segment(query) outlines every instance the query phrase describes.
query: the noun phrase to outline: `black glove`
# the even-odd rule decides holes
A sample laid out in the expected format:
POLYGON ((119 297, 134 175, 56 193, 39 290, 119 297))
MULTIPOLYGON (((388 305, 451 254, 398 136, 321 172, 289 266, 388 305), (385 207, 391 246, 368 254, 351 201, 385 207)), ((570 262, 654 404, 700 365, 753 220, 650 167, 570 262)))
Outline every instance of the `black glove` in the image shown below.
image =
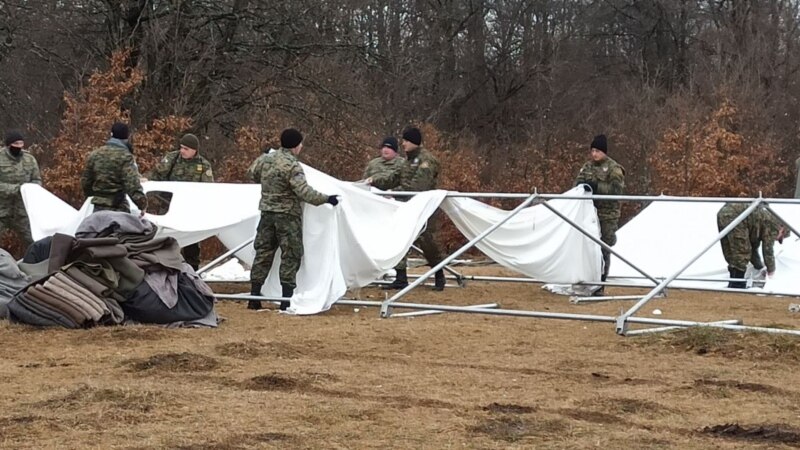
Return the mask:
POLYGON ((587 192, 592 191, 590 192, 597 193, 597 184, 594 182, 584 182, 583 185, 585 191, 587 192))
POLYGON ((332 196, 328 196, 327 203, 332 204, 330 205, 336 206, 339 202, 336 195, 330 195, 332 196))

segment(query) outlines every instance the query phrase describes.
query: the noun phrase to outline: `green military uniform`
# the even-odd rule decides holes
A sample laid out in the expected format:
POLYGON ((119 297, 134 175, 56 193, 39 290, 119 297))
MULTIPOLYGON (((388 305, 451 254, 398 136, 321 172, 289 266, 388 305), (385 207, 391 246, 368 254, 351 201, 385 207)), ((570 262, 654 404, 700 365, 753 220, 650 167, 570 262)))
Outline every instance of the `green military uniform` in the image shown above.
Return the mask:
MULTIPOLYGON (((437 188, 439 172, 439 162, 428 150, 421 146, 407 153, 407 163, 403 169, 400 186, 396 190, 418 192, 433 190, 437 188)), ((435 238, 438 227, 438 213, 435 213, 428 221, 427 225, 415 243, 423 252, 425 258, 430 266, 434 267, 442 261, 441 251, 435 238)), ((405 270, 407 266, 407 259, 403 258, 395 269, 405 270)))
POLYGON ((20 186, 25 183, 31 183, 42 184, 38 163, 33 155, 23 149, 18 156, 14 156, 6 146, 0 149, 0 233, 6 229, 13 229, 20 236, 26 248, 32 243, 30 224, 20 192, 20 186))
POLYGON ((403 175, 407 169, 408 164, 406 159, 401 157, 396 157, 388 161, 382 157, 378 157, 371 160, 368 164, 364 172, 363 179, 372 178, 371 185, 385 191, 391 190, 396 188, 400 185, 403 175))
MULTIPOLYGON (((625 168, 607 156, 599 161, 588 161, 582 167, 576 179, 576 185, 587 184, 593 187, 593 194, 602 195, 621 195, 624 191, 624 183, 625 168)), ((610 246, 616 245, 616 234, 620 213, 620 205, 618 201, 612 200, 599 200, 595 199, 593 203, 596 208, 601 230, 601 241, 610 246)), ((610 252, 603 248, 602 254, 604 264, 602 278, 604 282, 609 272, 610 262, 610 252)))
POLYGON ((281 148, 279 150, 261 155, 248 169, 248 176, 254 181, 261 184, 261 198, 259 208, 261 215, 254 244, 256 253, 251 272, 251 282, 260 285, 266 280, 273 262, 276 249, 280 247, 282 254, 280 269, 280 282, 287 289, 293 291, 296 286, 296 274, 299 269, 304 251, 302 236, 302 202, 318 205, 325 204, 329 197, 317 191, 308 185, 302 167, 294 154, 289 149, 281 148))
MULTIPOLYGON (((149 178, 154 181, 210 182, 214 181, 212 168, 210 163, 197 152, 193 158, 187 159, 180 157, 180 150, 169 152, 152 172, 149 178)), ((199 268, 201 251, 199 242, 182 248, 181 252, 186 262, 196 270, 199 268)))
MULTIPOLYGON (((732 278, 743 278, 749 260, 756 269, 762 269, 766 264, 767 271, 772 274, 775 270, 774 243, 777 239, 779 224, 772 214, 761 206, 754 211, 720 240, 723 255, 728 265, 732 278), (759 254, 759 245, 763 256, 763 263, 759 254)), ((719 211, 717 215, 718 230, 721 231, 750 206, 745 203, 726 203, 719 211)))
POLYGON ((92 197, 92 203, 95 211, 108 210, 130 212, 130 208, 125 196, 129 195, 142 212, 147 209, 147 199, 141 186, 138 168, 130 151, 123 140, 112 138, 105 145, 94 150, 87 159, 84 171, 81 177, 81 186, 86 197, 92 197))

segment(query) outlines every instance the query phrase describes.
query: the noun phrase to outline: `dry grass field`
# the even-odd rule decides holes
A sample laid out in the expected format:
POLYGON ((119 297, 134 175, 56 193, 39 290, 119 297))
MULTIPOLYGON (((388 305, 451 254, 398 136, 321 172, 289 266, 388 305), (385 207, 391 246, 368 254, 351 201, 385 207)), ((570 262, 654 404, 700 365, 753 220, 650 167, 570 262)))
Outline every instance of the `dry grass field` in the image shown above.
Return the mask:
MULTIPOLYGON (((337 307, 318 316, 292 317, 276 313, 247 311, 242 304, 223 302, 217 309, 226 319, 218 329, 166 329, 144 326, 72 330, 37 329, 0 322, 0 446, 7 448, 241 449, 260 448, 410 448, 433 449, 460 448, 795 448, 800 447, 800 338, 699 330, 636 338, 616 336, 611 324, 446 313, 414 318, 379 319, 376 308, 337 307)), ((709 320, 743 318, 749 324, 800 327, 800 315, 788 312, 789 299, 672 290, 668 298, 655 300, 641 312, 645 317, 658 307, 666 318, 709 320)), ((448 289, 442 294, 420 289, 409 300, 454 304, 497 302, 505 308, 617 315, 631 301, 571 306, 566 298, 547 293, 537 285, 472 283, 464 289, 448 289)), ((383 292, 372 287, 352 294, 363 299, 383 299, 383 292)), ((464 269, 469 273, 503 273, 497 268, 464 269)), ((610 288, 611 293, 632 292, 610 288)))

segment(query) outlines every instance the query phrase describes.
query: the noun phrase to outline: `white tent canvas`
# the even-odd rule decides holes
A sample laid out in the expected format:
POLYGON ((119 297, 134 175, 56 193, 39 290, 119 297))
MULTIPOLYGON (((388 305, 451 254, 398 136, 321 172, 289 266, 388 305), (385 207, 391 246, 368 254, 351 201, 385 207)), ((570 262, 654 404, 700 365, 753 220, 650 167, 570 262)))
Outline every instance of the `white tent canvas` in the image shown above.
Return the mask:
MULTIPOLYGON (((724 203, 720 202, 715 203, 655 201, 645 208, 618 231, 618 239, 614 249, 648 274, 657 278, 665 278, 676 272, 713 241, 718 233, 716 218, 717 213, 724 203)), ((800 243, 797 236, 792 236, 780 244, 776 243, 774 249, 776 257, 776 272, 773 278, 767 280, 763 288, 754 288, 753 292, 795 294, 800 295, 800 243)), ((715 244, 681 274, 680 278, 727 278, 729 274, 719 243, 715 244)), ((632 283, 650 286, 654 285, 651 281, 633 277, 642 277, 638 272, 613 255, 609 276, 623 278, 632 283)), ((800 228, 800 205, 774 205, 775 211, 796 228, 800 228)), ((726 287, 726 282, 688 281, 678 280, 671 285, 677 287, 704 287, 709 288, 726 287)))
MULTIPOLYGON (((308 183, 320 192, 341 197, 338 207, 304 205, 303 235, 305 251, 290 312, 297 314, 313 314, 326 310, 350 288, 366 286, 393 268, 405 254, 437 207, 442 206, 466 237, 473 238, 510 213, 473 200, 465 199, 444 199, 447 192, 439 190, 421 193, 405 202, 385 198, 356 184, 338 180, 304 165, 308 183)), ((562 282, 576 282, 594 279, 599 273, 599 247, 544 207, 540 205, 526 208, 484 240, 478 247, 499 263, 527 275, 541 279, 555 277, 562 282)), ((164 215, 147 214, 147 218, 158 226, 160 235, 174 236, 182 246, 216 235, 227 248, 234 248, 255 235, 259 214, 260 185, 253 184, 192 183, 180 182, 146 182, 143 186, 146 192, 169 192, 172 196, 169 209, 164 215)), ((56 233, 73 234, 77 226, 92 210, 88 200, 78 212, 38 185, 23 185, 22 192, 30 217, 33 236, 37 239, 56 233)), ((563 214, 598 235, 599 231, 591 202, 578 200, 553 200, 552 204, 563 214)), ((278 264, 274 264, 262 291, 265 296, 279 297, 278 264)), ((252 243, 235 255, 249 266, 255 254, 252 243)))

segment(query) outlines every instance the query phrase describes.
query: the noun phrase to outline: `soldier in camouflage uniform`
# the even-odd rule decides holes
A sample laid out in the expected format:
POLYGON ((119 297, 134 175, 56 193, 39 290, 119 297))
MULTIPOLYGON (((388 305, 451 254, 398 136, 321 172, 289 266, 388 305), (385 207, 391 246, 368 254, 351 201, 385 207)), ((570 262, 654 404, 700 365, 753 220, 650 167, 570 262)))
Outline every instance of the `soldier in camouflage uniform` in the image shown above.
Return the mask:
MULTIPOLYGON (((759 207, 726 235, 720 241, 724 258, 728 264, 729 275, 731 279, 741 279, 737 281, 730 281, 728 288, 746 289, 745 275, 748 261, 752 263, 755 269, 760 270, 766 266, 768 276, 772 276, 775 271, 774 244, 776 240, 781 244, 786 234, 786 228, 767 210, 763 207, 759 207), (759 253, 759 245, 763 256, 763 263, 759 253)), ((726 203, 717 214, 718 231, 721 231, 750 206, 745 203, 726 203)))
MULTIPOLYGON (((625 184, 624 179, 625 171, 623 167, 608 156, 608 149, 606 136, 601 134, 595 137, 590 146, 590 160, 583 165, 576 179, 575 185, 583 185, 595 195, 621 195, 624 191, 625 184)), ((600 200, 595 199, 593 202, 596 209, 601 230, 601 241, 610 246, 614 246, 617 240, 616 235, 620 213, 620 205, 618 201, 600 200)), ((602 253, 603 266, 601 281, 606 281, 610 266, 610 252, 603 248, 602 253)), ((593 293, 598 296, 604 294, 604 286, 593 293)))
POLYGON ((392 137, 388 137, 383 140, 381 148, 381 156, 373 159, 369 162, 365 170, 363 177, 367 183, 380 189, 386 191, 394 189, 399 186, 402 180, 402 174, 406 171, 407 160, 403 157, 398 158, 398 143, 396 138, 392 137))
MULTIPOLYGON (((279 150, 263 154, 248 168, 248 176, 254 181, 261 184, 261 199, 259 207, 261 215, 254 244, 256 253, 251 272, 251 295, 260 296, 262 287, 271 269, 277 248, 281 248, 280 279, 283 298, 291 298, 296 286, 296 274, 299 269, 304 251, 302 235, 302 202, 310 203, 316 206, 326 203, 336 206, 339 202, 335 195, 326 195, 318 192, 308 185, 302 168, 296 157, 302 150, 302 134, 294 129, 285 129, 281 135, 281 146, 279 150)), ((250 301, 247 309, 261 309, 261 301, 250 301)), ((290 306, 288 301, 283 301, 280 306, 280 310, 285 310, 290 306)))
POLYGON ((95 211, 108 210, 126 212, 131 212, 126 196, 130 196, 143 214, 147 207, 147 199, 141 186, 138 168, 127 144, 129 133, 127 125, 122 123, 115 123, 112 127, 112 136, 105 145, 94 150, 87 159, 81 179, 81 186, 86 197, 92 197, 92 203, 95 211))
POLYGON ((13 229, 22 240, 26 248, 32 243, 32 239, 29 221, 20 192, 20 186, 25 183, 31 183, 42 184, 38 164, 34 156, 24 150, 24 138, 21 133, 13 131, 6 134, 5 145, 0 152, 0 234, 6 229, 13 229))
MULTIPOLYGON (((408 128, 403 132, 401 144, 407 156, 408 163, 404 168, 400 184, 396 190, 419 192, 436 189, 439 172, 439 162, 429 151, 422 146, 422 136, 420 130, 416 128, 408 128)), ((429 265, 433 267, 442 261, 441 251, 435 238, 438 227, 439 213, 435 213, 428 221, 426 227, 416 241, 429 265)), ((403 258, 395 269, 397 273, 395 280, 383 289, 401 289, 408 286, 407 271, 407 259, 403 258)), ((434 291, 443 291, 445 284, 445 277, 442 269, 435 273, 434 291)))
MULTIPOLYGON (((152 172, 149 178, 154 181, 213 182, 213 173, 210 163, 199 154, 199 139, 193 134, 186 134, 181 138, 179 150, 169 152, 152 172)), ((181 251, 187 263, 198 271, 200 260, 200 242, 183 247, 181 251)))

